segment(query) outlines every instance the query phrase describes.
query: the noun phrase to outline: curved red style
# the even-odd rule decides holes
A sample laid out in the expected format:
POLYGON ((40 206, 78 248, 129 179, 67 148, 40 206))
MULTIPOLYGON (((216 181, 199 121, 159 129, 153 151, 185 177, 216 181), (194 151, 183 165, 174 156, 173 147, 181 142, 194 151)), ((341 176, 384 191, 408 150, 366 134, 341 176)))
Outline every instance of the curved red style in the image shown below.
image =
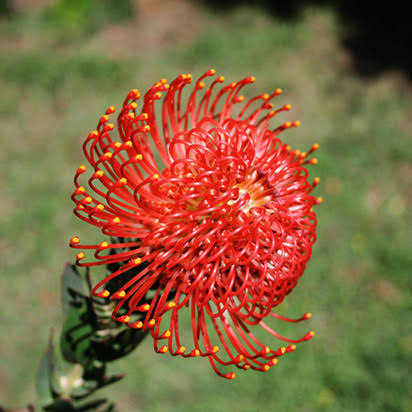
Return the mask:
POLYGON ((291 149, 278 138, 285 129, 298 126, 299 122, 285 122, 273 130, 269 129, 269 120, 280 112, 290 110, 289 104, 273 111, 272 100, 282 92, 279 88, 271 94, 261 94, 246 102, 240 92, 243 87, 255 81, 254 76, 218 87, 225 79, 219 75, 207 88, 203 80, 216 74, 211 69, 194 82, 192 93, 185 97, 183 89, 193 81, 190 74, 182 74, 169 84, 163 78, 144 95, 141 110, 137 111, 140 94, 135 88, 127 95, 117 119, 118 140, 113 137, 115 125, 108 118, 116 110, 111 106, 100 119, 96 130, 90 133, 83 146, 84 153, 92 168, 86 187, 79 184, 79 177, 87 171, 83 165, 78 168, 75 178, 76 189, 72 197, 76 205, 74 213, 83 220, 100 228, 103 233, 116 239, 95 245, 81 245, 78 237, 71 238, 71 246, 83 250, 77 254, 77 265, 88 266, 118 263, 120 268, 98 283, 93 290, 94 296, 109 297, 118 301, 112 316, 130 327, 151 331, 155 350, 185 357, 206 356, 218 375, 231 379, 235 377, 234 372, 222 373, 218 365, 234 365, 239 368, 265 371, 277 363, 278 357, 295 349, 295 344, 312 338, 315 333, 309 332, 299 340, 284 338, 267 324, 266 319, 274 318, 295 323, 310 318, 309 312, 296 321, 279 315, 272 311, 296 285, 311 254, 315 239, 316 217, 312 207, 322 201, 310 194, 319 181, 319 177, 309 184, 306 164, 315 164, 318 160, 307 157, 318 148, 317 143, 306 153, 291 149), (192 336, 189 350, 182 345, 178 319, 184 307, 188 308, 192 322, 192 336), (264 340, 272 336, 291 345, 272 349, 264 340), (84 264, 85 250, 94 250, 94 260, 84 264), (115 279, 122 288, 109 291, 106 285, 115 279), (252 329, 265 332, 263 338, 253 335, 252 329), (124 275, 137 266, 134 277, 124 275), (161 106, 155 105, 165 91, 161 106))

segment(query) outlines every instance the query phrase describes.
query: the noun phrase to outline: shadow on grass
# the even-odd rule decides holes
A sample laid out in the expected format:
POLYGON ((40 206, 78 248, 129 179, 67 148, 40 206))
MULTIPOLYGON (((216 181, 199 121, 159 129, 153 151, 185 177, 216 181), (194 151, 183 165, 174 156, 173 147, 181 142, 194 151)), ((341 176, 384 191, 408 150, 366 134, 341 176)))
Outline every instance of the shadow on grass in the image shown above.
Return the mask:
POLYGON ((341 30, 341 41, 352 55, 354 63, 354 68, 361 76, 373 76, 385 71, 393 69, 401 69, 412 81, 412 56, 410 52, 410 40, 412 36, 412 27, 411 22, 412 14, 407 7, 407 2, 393 1, 389 4, 376 2, 369 0, 362 2, 355 0, 340 1, 336 0, 291 0, 287 1, 273 0, 194 0, 205 4, 218 11, 225 11, 242 4, 251 5, 264 9, 268 14, 286 19, 298 19, 305 7, 312 5, 320 5, 332 7, 337 14, 341 30))

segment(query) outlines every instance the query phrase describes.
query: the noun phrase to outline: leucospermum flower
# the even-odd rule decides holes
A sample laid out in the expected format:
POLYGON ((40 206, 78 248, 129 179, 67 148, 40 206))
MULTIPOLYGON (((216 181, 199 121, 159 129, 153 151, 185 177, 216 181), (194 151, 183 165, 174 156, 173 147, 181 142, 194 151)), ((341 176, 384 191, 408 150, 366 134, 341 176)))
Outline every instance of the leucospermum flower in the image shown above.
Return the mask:
POLYGON ((119 112, 116 124, 108 122, 115 109, 112 105, 100 119, 97 128, 88 135, 83 147, 84 153, 92 168, 86 186, 79 183, 86 171, 84 164, 78 168, 75 178, 76 189, 72 197, 76 205, 74 214, 111 237, 97 245, 81 245, 78 237, 71 238, 71 246, 82 250, 76 255, 79 266, 118 264, 116 270, 94 286, 93 295, 117 300, 112 319, 151 333, 156 352, 188 357, 205 356, 219 376, 234 379, 234 371, 222 371, 225 365, 265 371, 277 363, 277 358, 295 349, 295 344, 312 338, 315 333, 309 332, 296 341, 282 336, 269 325, 268 319, 295 322, 311 318, 309 312, 298 319, 287 319, 273 311, 293 289, 303 273, 316 239, 316 217, 312 207, 322 201, 310 194, 320 179, 309 182, 306 165, 318 162, 310 154, 319 147, 315 143, 307 153, 293 150, 279 139, 280 132, 299 125, 298 121, 284 123, 271 130, 268 122, 279 113, 291 109, 289 104, 275 110, 271 101, 282 92, 279 88, 271 94, 260 94, 246 102, 240 93, 243 87, 255 81, 254 76, 222 86, 223 76, 215 77, 207 87, 205 81, 216 73, 210 70, 194 82, 190 74, 182 74, 169 84, 164 79, 154 84, 144 96, 140 108, 137 102, 141 96, 137 89, 129 92, 119 112), (189 341, 182 342, 179 317, 185 309, 191 314, 192 336, 189 341), (94 259, 85 264, 86 252, 94 250, 94 259), (187 97, 182 90, 191 83, 195 84, 187 97))

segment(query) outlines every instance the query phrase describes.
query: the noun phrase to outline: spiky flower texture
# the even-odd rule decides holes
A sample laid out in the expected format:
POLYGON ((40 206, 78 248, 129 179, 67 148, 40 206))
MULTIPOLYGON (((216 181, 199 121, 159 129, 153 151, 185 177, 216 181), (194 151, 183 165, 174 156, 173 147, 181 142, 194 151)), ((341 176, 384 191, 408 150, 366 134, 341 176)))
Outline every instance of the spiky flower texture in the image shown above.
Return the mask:
POLYGON ((117 117, 117 125, 109 122, 109 116, 116 111, 112 105, 101 118, 96 130, 89 134, 83 146, 84 153, 92 168, 86 187, 80 184, 79 179, 86 171, 84 164, 78 168, 75 178, 76 189, 72 197, 76 205, 74 213, 83 220, 101 229, 111 240, 95 245, 81 245, 78 236, 71 239, 71 246, 83 250, 76 255, 79 266, 118 264, 115 271, 94 286, 93 295, 117 301, 112 317, 130 327, 152 332, 155 352, 190 357, 205 356, 219 376, 234 379, 234 372, 223 373, 224 365, 234 365, 239 368, 266 371, 277 363, 280 356, 295 349, 295 344, 313 338, 314 332, 308 332, 301 339, 293 340, 282 336, 269 326, 267 319, 296 322, 311 318, 309 312, 298 319, 288 319, 272 311, 293 289, 303 273, 316 239, 316 217, 312 207, 322 201, 309 194, 319 182, 319 177, 309 184, 306 164, 315 164, 318 160, 307 157, 319 147, 315 143, 307 153, 292 149, 277 137, 283 130, 300 125, 298 121, 284 123, 274 129, 269 128, 269 120, 279 113, 290 109, 290 104, 274 110, 271 101, 282 92, 279 88, 271 94, 261 94, 246 102, 240 93, 243 87, 255 81, 254 76, 225 85, 223 76, 215 77, 207 87, 204 80, 215 75, 215 70, 209 70, 194 83, 190 74, 182 74, 169 84, 164 79, 154 84, 144 96, 140 112, 136 101, 141 97, 137 89, 129 92, 117 117), (191 315, 192 335, 189 342, 182 342, 178 319, 185 308, 191 315), (87 250, 94 251, 94 260, 84 264, 87 250), (273 348, 274 338, 289 345, 273 348), (193 82, 192 91, 186 96, 182 90, 193 82), (155 103, 162 98, 162 92, 166 92, 161 105, 155 103), (119 138, 113 138, 115 127, 119 138))

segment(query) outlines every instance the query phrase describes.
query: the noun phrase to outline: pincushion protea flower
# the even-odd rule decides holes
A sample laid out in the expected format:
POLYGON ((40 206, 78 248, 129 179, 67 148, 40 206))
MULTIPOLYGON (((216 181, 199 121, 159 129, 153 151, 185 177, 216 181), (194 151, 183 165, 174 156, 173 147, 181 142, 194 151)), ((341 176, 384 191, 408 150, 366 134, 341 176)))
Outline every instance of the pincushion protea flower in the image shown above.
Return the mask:
POLYGON ((112 238, 112 244, 105 240, 97 245, 81 245, 78 237, 71 238, 71 246, 82 250, 77 256, 78 266, 91 266, 118 263, 118 269, 94 286, 94 296, 118 300, 112 315, 114 320, 151 332, 156 352, 188 357, 205 356, 219 375, 231 379, 235 378, 234 372, 222 373, 218 365, 234 365, 242 369, 269 370, 285 352, 293 351, 296 343, 311 339, 315 333, 309 331, 301 339, 293 340, 282 336, 269 326, 267 319, 297 322, 311 318, 309 312, 298 319, 288 319, 272 311, 296 285, 310 256, 315 239, 316 217, 312 207, 322 201, 310 194, 320 179, 309 183, 306 165, 317 163, 316 159, 307 157, 318 148, 317 143, 306 153, 291 149, 278 138, 282 131, 299 125, 298 121, 284 123, 273 130, 269 129, 269 120, 280 112, 290 110, 289 104, 273 111, 272 100, 282 92, 279 88, 271 94, 261 94, 246 102, 240 92, 243 87, 255 81, 253 76, 215 90, 225 79, 219 75, 207 88, 203 80, 216 74, 210 69, 195 82, 191 94, 183 99, 183 89, 193 81, 190 74, 182 74, 169 84, 164 79, 154 84, 144 96, 140 112, 137 104, 140 94, 136 89, 129 92, 117 117, 118 141, 113 137, 115 125, 109 122, 109 115, 116 111, 112 105, 101 118, 96 130, 90 133, 83 146, 84 153, 92 168, 87 189, 77 181, 86 171, 84 164, 78 168, 75 178, 76 189, 72 197, 76 205, 74 213, 112 238), (193 335, 190 343, 182 342, 178 319, 184 307, 191 312, 193 335), (84 264, 86 249, 94 251, 94 260, 84 264), (273 348, 273 337, 291 345, 273 348), (166 92, 161 107, 156 111, 156 101, 162 98, 162 92, 166 92), (115 280, 120 289, 109 291, 109 285, 115 280), (263 338, 258 338, 251 330, 265 331, 263 338), (132 268, 140 268, 130 276, 132 268))

